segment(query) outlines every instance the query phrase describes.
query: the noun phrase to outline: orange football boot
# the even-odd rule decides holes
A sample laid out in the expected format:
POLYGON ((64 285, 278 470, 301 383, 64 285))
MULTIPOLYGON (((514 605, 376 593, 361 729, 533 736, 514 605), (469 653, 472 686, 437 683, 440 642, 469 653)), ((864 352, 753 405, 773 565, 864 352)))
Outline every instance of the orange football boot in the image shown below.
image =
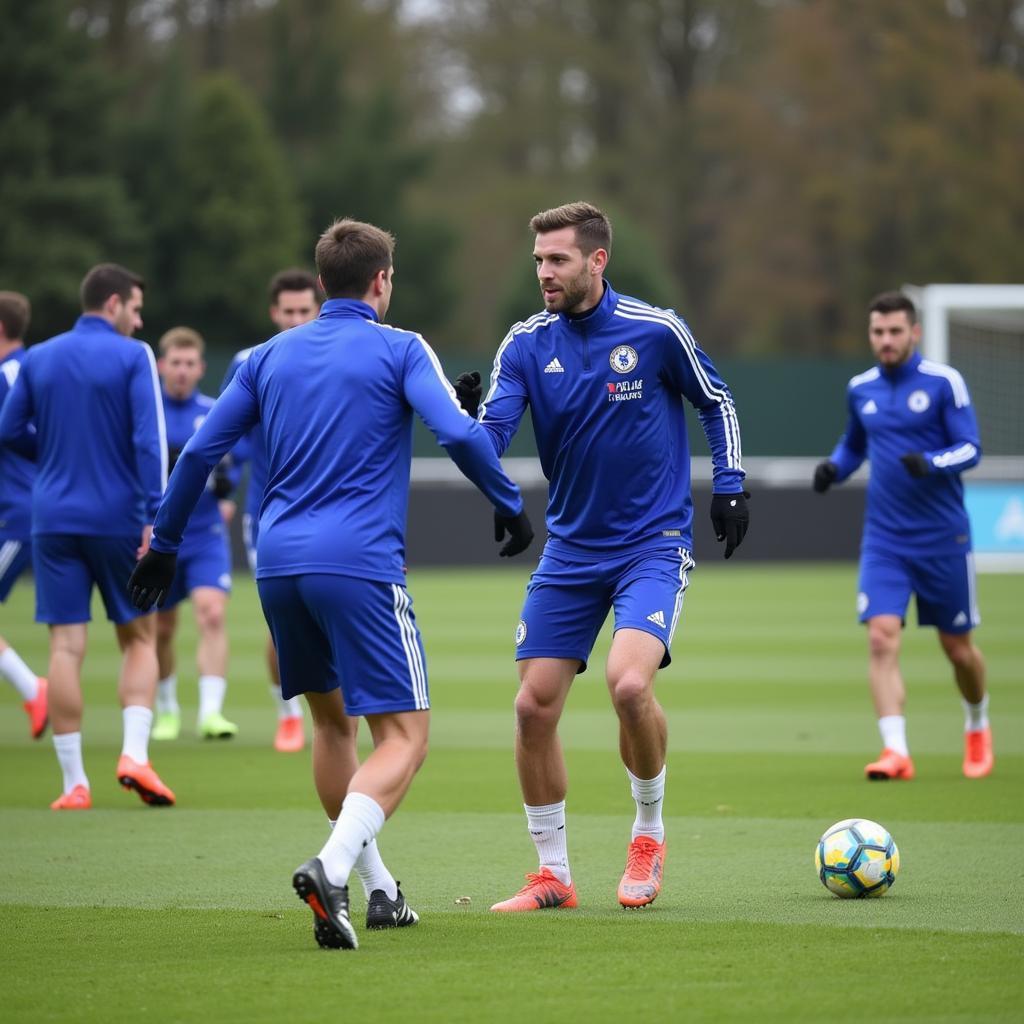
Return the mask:
POLYGON ((29 718, 31 738, 36 739, 41 738, 48 724, 48 701, 47 697, 48 685, 46 678, 39 677, 36 697, 23 703, 24 709, 29 718))
POLYGON ((577 895, 572 883, 565 885, 547 868, 542 868, 539 873, 530 873, 526 874, 527 884, 511 898, 493 905, 490 909, 495 912, 520 912, 547 909, 568 909, 577 907, 577 895))
POLYGON ((963 764, 963 774, 968 778, 981 778, 990 774, 994 764, 991 731, 990 727, 965 732, 965 748, 963 764))
POLYGON ((305 741, 302 716, 291 716, 279 720, 274 742, 274 749, 279 752, 297 752, 303 750, 305 741))
POLYGON ((79 783, 69 792, 63 794, 50 804, 51 810, 82 810, 91 809, 91 797, 90 790, 85 786, 79 783))
POLYGON ((167 806, 174 805, 176 801, 175 795, 162 781, 149 763, 139 764, 127 755, 122 754, 117 765, 117 778, 120 785, 126 789, 136 791, 145 804, 156 806, 167 806))
POLYGON ((618 901, 624 908, 638 908, 646 906, 653 902, 660 890, 664 866, 666 847, 664 842, 659 844, 651 836, 641 835, 629 843, 626 867, 618 888, 618 901))
POLYGON ((909 756, 902 755, 890 748, 885 748, 877 760, 865 766, 866 777, 870 780, 909 780, 914 778, 915 774, 914 764, 909 756))

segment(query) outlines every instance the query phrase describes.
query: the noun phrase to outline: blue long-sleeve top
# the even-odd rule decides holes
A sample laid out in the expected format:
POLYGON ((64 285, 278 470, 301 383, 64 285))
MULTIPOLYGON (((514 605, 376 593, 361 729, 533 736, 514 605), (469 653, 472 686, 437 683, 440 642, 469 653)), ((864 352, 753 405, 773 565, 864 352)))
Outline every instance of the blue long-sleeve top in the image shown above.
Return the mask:
MULTIPOLYGON (((245 512, 254 519, 258 519, 267 481, 268 469, 266 447, 261 428, 258 424, 242 438, 232 451, 233 462, 239 471, 246 465, 250 468, 245 498, 245 512)), ((225 391, 239 369, 259 346, 254 346, 242 350, 235 354, 228 367, 221 385, 221 395, 225 391)))
POLYGON ((954 368, 925 359, 916 351, 904 364, 889 370, 878 365, 850 379, 847 390, 847 428, 830 457, 838 468, 837 483, 847 479, 867 457, 871 465, 863 537, 863 546, 890 551, 940 554, 956 552, 970 547, 970 527, 963 501, 962 472, 978 464, 982 456, 976 416, 963 377, 954 368), (900 460, 900 455, 922 453, 930 470, 924 478, 912 478, 900 460))
MULTIPOLYGON (((27 540, 31 533, 31 496, 36 473, 36 468, 32 451, 34 427, 30 425, 20 451, 6 446, 0 446, 0 535, 11 538, 27 540)), ((13 349, 0 365, 0 410, 19 374, 26 352, 24 348, 13 349)))
POLYGON ((379 323, 372 307, 358 300, 335 299, 325 302, 316 321, 290 329, 254 350, 184 449, 173 472, 155 524, 153 547, 159 551, 176 551, 191 510, 202 491, 211 466, 258 422, 267 444, 268 478, 261 511, 257 558, 257 578, 314 573, 332 573, 394 583, 404 583, 404 539, 411 460, 413 410, 419 414, 459 467, 504 516, 516 515, 523 509, 519 489, 505 474, 484 429, 462 411, 433 351, 420 335, 379 323))
POLYGON ((126 536, 153 521, 166 480, 166 443, 161 392, 153 353, 146 343, 121 336, 104 318, 83 314, 70 331, 28 349, 21 370, 0 414, 0 442, 8 443, 22 436, 33 421, 37 432, 37 479, 33 490, 32 534, 64 533, 105 536, 126 536))
POLYGON ((499 455, 506 449, 529 405, 543 472, 550 483, 546 520, 549 536, 547 550, 584 560, 600 560, 612 554, 667 544, 691 547, 693 510, 690 483, 690 454, 683 399, 695 406, 712 453, 715 493, 737 493, 743 490, 740 431, 731 394, 681 318, 674 313, 616 293, 606 281, 602 301, 584 318, 544 311, 512 327, 496 353, 488 392, 478 414, 499 455))

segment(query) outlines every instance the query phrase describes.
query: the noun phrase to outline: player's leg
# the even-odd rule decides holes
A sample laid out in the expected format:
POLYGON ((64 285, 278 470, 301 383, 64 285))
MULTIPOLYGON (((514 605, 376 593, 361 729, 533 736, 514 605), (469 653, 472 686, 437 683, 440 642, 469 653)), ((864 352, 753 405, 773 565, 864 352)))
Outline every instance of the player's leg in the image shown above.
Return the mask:
POLYGON ((886 552, 866 551, 861 555, 858 600, 859 619, 867 628, 869 655, 868 675, 869 685, 883 747, 879 758, 865 766, 865 776, 871 780, 912 779, 915 771, 907 743, 905 709, 906 693, 899 662, 903 623, 913 584, 909 563, 901 557, 886 552))
POLYGON ((219 587, 201 585, 190 592, 199 636, 197 651, 197 663, 199 674, 199 700, 198 727, 200 735, 207 738, 230 738, 237 734, 239 728, 223 716, 223 703, 227 687, 228 641, 225 624, 228 593, 219 587))
MULTIPOLYGON (((48 723, 47 698, 47 680, 36 675, 8 643, 0 636, 0 675, 12 685, 21 697, 24 709, 29 718, 30 732, 33 739, 40 739, 48 723)), ((29 540, 9 539, 0 539, 0 604, 5 602, 14 584, 22 572, 31 564, 31 544, 29 540)))
POLYGON ((971 632, 952 634, 939 631, 939 638, 943 650, 953 667, 957 686, 961 694, 965 715, 963 773, 969 778, 981 778, 990 774, 994 765, 992 737, 988 714, 989 695, 986 686, 986 668, 982 653, 973 641, 971 632))
POLYGON ((178 622, 178 609, 176 601, 172 607, 165 606, 156 612, 156 646, 158 665, 158 681, 155 705, 155 717, 151 738, 155 741, 176 740, 180 733, 181 715, 177 695, 176 657, 174 644, 178 622))

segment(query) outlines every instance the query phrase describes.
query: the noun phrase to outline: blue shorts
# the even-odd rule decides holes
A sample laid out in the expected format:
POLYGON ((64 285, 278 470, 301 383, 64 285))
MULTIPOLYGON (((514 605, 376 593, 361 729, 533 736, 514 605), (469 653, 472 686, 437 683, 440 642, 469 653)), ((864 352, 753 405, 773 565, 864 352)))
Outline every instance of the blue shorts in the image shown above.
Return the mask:
POLYGON ((515 635, 516 661, 536 657, 579 659, 582 673, 610 608, 615 609, 615 630, 630 628, 647 632, 661 640, 666 648, 661 668, 670 664, 672 639, 682 611, 684 593, 688 584, 688 572, 695 564, 689 552, 681 547, 632 554, 595 563, 577 562, 545 552, 527 586, 525 602, 515 635))
POLYGON ((905 555, 866 549, 861 553, 857 605, 860 623, 880 615, 896 615, 905 621, 907 607, 912 593, 916 595, 919 626, 933 626, 945 633, 955 634, 968 632, 981 622, 977 603, 974 561, 972 552, 938 556, 905 555))
POLYGON ((136 554, 140 540, 138 536, 118 537, 59 534, 38 534, 33 536, 33 556, 36 586, 36 621, 48 624, 70 624, 85 623, 91 620, 90 607, 93 584, 99 588, 109 620, 118 625, 139 617, 140 612, 132 606, 128 598, 127 582, 136 564, 136 554))
POLYGON ((0 604, 6 600, 14 584, 25 569, 31 564, 32 558, 31 541, 23 538, 15 539, 0 539, 0 604))
POLYGON ((258 518, 253 516, 249 513, 244 513, 242 519, 242 535, 250 571, 254 575, 256 571, 257 559, 256 552, 259 528, 258 518))
POLYGON ((200 587, 210 587, 231 593, 230 553, 224 533, 212 533, 200 545, 193 542, 179 552, 175 576, 162 610, 169 610, 190 596, 192 591, 200 587))
POLYGON ((429 701, 425 656, 408 593, 403 586, 341 575, 306 574, 258 579, 257 584, 262 606, 277 650, 283 697, 288 698, 307 692, 329 692, 340 686, 347 715, 355 716, 428 709, 429 701))

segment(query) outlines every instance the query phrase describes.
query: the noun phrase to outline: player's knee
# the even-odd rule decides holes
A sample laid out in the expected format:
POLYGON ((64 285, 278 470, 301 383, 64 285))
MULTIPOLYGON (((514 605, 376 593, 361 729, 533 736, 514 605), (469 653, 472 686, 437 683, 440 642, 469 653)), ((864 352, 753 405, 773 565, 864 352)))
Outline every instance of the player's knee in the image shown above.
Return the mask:
POLYGON ((522 686, 515 699, 515 711, 517 723, 520 730, 526 732, 549 729, 557 725, 559 710, 557 703, 545 701, 539 697, 537 693, 528 687, 522 686))
POLYGON ((893 655, 898 652, 900 640, 900 630, 898 625, 894 625, 888 622, 881 622, 877 620, 871 620, 868 624, 868 637, 870 654, 874 657, 885 657, 893 655))
POLYGON ((634 671, 629 671, 624 673, 613 682, 611 689, 613 705, 620 717, 634 717, 643 713, 651 697, 651 688, 649 680, 641 673, 634 671))
POLYGON ((976 653, 970 638, 965 635, 960 636, 944 634, 941 639, 943 649, 947 657, 955 668, 970 668, 974 665, 976 658, 976 653))

